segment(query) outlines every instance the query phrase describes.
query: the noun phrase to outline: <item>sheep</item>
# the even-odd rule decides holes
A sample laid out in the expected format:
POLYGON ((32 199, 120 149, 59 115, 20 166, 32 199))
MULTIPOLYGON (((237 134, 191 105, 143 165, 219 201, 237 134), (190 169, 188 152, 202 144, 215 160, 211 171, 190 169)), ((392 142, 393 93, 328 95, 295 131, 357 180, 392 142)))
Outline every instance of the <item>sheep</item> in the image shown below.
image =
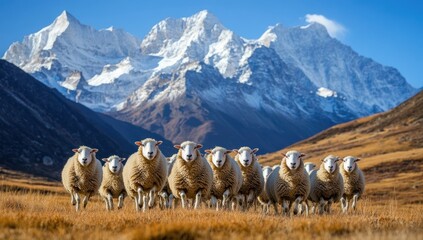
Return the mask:
POLYGON ((264 184, 264 180, 262 170, 255 154, 259 149, 257 148, 252 149, 248 147, 242 147, 239 149, 232 150, 237 153, 235 157, 235 160, 238 164, 241 170, 242 175, 243 179, 243 183, 239 192, 239 197, 241 198, 242 208, 243 211, 247 210, 249 207, 260 194, 263 190, 264 184))
POLYGON ((236 197, 242 185, 242 176, 241 171, 238 165, 229 154, 233 150, 228 150, 222 147, 216 147, 213 149, 204 150, 207 154, 207 160, 210 165, 213 172, 213 181, 211 193, 211 204, 214 208, 217 202, 216 210, 220 209, 219 208, 218 200, 222 200, 222 209, 228 209, 229 201, 232 200, 232 209, 234 209, 236 201, 235 197, 236 197))
MULTIPOLYGON (((277 204, 281 204, 283 209, 283 214, 288 215, 293 202, 295 202, 294 210, 294 214, 301 213, 303 209, 298 205, 302 205, 303 201, 307 200, 310 190, 310 182, 309 177, 304 168, 304 164, 302 158, 306 155, 297 151, 288 151, 284 156, 281 162, 280 167, 275 169, 270 175, 266 183, 265 189, 270 201, 273 205, 275 209, 275 213, 278 214, 277 204)), ((305 203, 305 210, 307 216, 308 214, 308 205, 305 203)))
POLYGON ((304 167, 308 174, 310 175, 312 171, 313 171, 316 166, 314 163, 310 162, 306 162, 305 164, 304 162, 304 167))
POLYGON ((211 167, 201 155, 199 150, 203 145, 190 141, 186 141, 178 145, 173 146, 179 151, 173 167, 169 175, 169 186, 174 197, 182 200, 182 206, 185 210, 187 199, 195 199, 194 209, 199 209, 202 199, 209 199, 213 181, 213 173, 211 167))
MULTIPOLYGON (((170 189, 168 181, 167 181, 165 185, 162 190, 162 191, 159 192, 160 199, 159 205, 160 205, 162 209, 167 209, 172 208, 173 200, 173 195, 170 189)), ((170 158, 168 158, 167 165, 168 173, 168 177, 170 173, 175 161, 177 157, 177 154, 173 154, 170 158)))
MULTIPOLYGON (((258 200, 262 206, 262 212, 264 213, 268 213, 269 209, 269 206, 270 202, 267 194, 264 188, 258 198, 258 200)), ((268 178, 273 170, 273 168, 269 166, 265 166, 262 170, 264 179, 264 185, 265 187, 268 178)))
POLYGON ((340 158, 330 155, 323 159, 319 169, 311 172, 310 177, 311 188, 309 198, 313 203, 319 203, 319 214, 322 214, 325 210, 330 214, 330 207, 333 202, 338 202, 342 196, 344 191, 343 179, 339 171, 339 168, 337 164, 340 158))
POLYGON ((118 209, 122 209, 124 199, 126 196, 125 186, 124 185, 122 171, 123 173, 123 162, 127 158, 121 158, 116 155, 109 156, 111 157, 101 159, 106 163, 103 166, 103 177, 102 182, 99 189, 99 194, 104 200, 106 204, 106 210, 113 210, 113 198, 118 198, 118 209))
POLYGON ((355 212, 356 206, 358 200, 364 192, 365 188, 365 181, 364 174, 358 166, 356 162, 360 161, 360 159, 352 156, 348 156, 344 158, 343 157, 343 161, 340 166, 340 173, 343 177, 344 189, 344 193, 341 199, 341 205, 343 213, 347 213, 349 201, 352 199, 352 207, 355 212))
POLYGON ((132 154, 128 159, 123 171, 123 178, 125 187, 128 195, 134 200, 136 211, 140 211, 141 206, 144 213, 148 208, 152 208, 154 204, 155 193, 161 191, 166 183, 167 177, 167 160, 158 147, 163 142, 150 138, 143 139, 145 140, 134 142, 138 147, 138 151, 132 154))
POLYGON ((102 166, 100 161, 96 157, 96 153, 99 149, 92 148, 85 146, 81 146, 76 149, 72 149, 74 155, 68 159, 62 171, 62 182, 66 190, 70 193, 71 197, 71 204, 76 206, 76 211, 80 211, 80 195, 84 195, 83 203, 83 207, 85 208, 91 196, 96 192, 97 192, 102 181, 102 166))

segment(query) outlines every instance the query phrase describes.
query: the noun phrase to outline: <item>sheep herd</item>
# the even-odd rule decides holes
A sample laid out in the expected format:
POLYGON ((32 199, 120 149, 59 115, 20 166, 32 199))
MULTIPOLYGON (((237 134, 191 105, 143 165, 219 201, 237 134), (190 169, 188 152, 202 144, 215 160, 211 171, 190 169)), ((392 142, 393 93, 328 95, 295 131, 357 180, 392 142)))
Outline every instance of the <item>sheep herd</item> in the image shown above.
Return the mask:
POLYGON ((101 159, 106 163, 102 166, 96 155, 97 149, 83 146, 73 150, 74 155, 68 159, 62 172, 62 183, 71 196, 71 203, 80 211, 81 196, 84 209, 91 197, 98 192, 109 211, 114 209, 113 199, 118 199, 118 209, 122 208, 126 196, 130 197, 135 205, 135 210, 144 212, 157 206, 162 209, 169 209, 177 207, 199 209, 202 205, 218 210, 236 210, 247 211, 251 206, 261 205, 263 214, 268 214, 272 205, 276 214, 280 214, 277 206, 281 206, 282 215, 299 214, 309 215, 309 206, 311 206, 311 213, 330 213, 332 203, 340 202, 342 212, 346 214, 350 201, 352 209, 356 209, 357 202, 364 192, 365 182, 363 173, 357 165, 359 158, 348 156, 342 159, 342 163, 338 165, 339 157, 330 155, 323 159, 319 168, 315 170, 316 164, 303 162, 304 154, 297 151, 289 151, 283 154, 281 164, 261 167, 256 156, 257 148, 241 147, 240 149, 228 150, 222 147, 205 150, 205 156, 200 153, 201 144, 189 141, 173 146, 179 151, 167 159, 158 148, 162 142, 149 138, 135 142, 139 149, 129 157, 125 165, 123 163, 126 159, 115 155, 101 159), (236 153, 235 158, 230 157, 232 152, 236 153))

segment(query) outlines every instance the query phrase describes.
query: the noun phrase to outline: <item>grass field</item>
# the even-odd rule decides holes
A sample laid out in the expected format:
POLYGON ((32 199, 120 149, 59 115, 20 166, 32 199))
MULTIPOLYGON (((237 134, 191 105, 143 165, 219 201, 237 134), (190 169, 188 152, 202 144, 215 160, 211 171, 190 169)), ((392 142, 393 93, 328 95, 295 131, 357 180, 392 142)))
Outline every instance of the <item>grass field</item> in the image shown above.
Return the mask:
POLYGON ((380 201, 365 198, 359 202, 357 213, 345 215, 340 213, 338 205, 334 206, 334 211, 331 215, 316 216, 318 215, 285 217, 272 215, 264 216, 258 209, 247 212, 218 212, 208 209, 196 210, 164 210, 154 209, 146 213, 136 213, 131 200, 126 199, 124 209, 117 211, 107 212, 103 203, 98 196, 93 197, 85 210, 78 212, 71 206, 69 197, 63 190, 59 183, 44 182, 38 179, 23 180, 22 176, 16 177, 6 177, 1 178, 0 219, 0 239, 195 239, 199 238, 234 239, 266 239, 270 238, 283 239, 329 239, 423 239, 423 206, 419 204, 401 204, 396 198, 380 201))

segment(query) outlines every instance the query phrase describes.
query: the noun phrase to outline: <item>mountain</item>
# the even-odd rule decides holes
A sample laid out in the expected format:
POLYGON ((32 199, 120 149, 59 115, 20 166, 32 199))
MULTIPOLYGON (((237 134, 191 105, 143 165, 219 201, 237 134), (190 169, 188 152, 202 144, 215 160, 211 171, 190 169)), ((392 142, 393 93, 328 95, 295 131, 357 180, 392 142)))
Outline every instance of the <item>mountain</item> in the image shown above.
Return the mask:
POLYGON ((96 30, 82 24, 67 12, 63 12, 51 25, 25 38, 23 42, 12 44, 3 58, 17 65, 47 85, 57 89, 68 98, 96 110, 155 132, 174 142, 180 142, 188 139, 204 143, 208 148, 217 145, 236 147, 247 144, 260 147, 264 152, 274 151, 294 142, 310 136, 332 125, 392 108, 416 92, 394 68, 386 67, 359 55, 349 47, 330 37, 323 25, 315 24, 300 27, 284 28, 280 25, 269 28, 258 40, 246 40, 224 26, 214 15, 207 11, 202 11, 192 16, 180 19, 168 18, 155 25, 144 39, 140 40, 123 31, 114 29, 96 30))
POLYGON ((270 28, 262 35, 258 41, 267 46, 274 49, 285 62, 292 64, 300 68, 309 79, 317 86, 331 90, 343 94, 346 99, 346 104, 357 113, 362 116, 378 112, 385 111, 396 106, 408 98, 417 91, 411 86, 405 80, 395 68, 383 66, 369 58, 361 56, 348 46, 344 45, 336 39, 329 36, 324 26, 317 23, 313 23, 306 26, 286 28, 279 24, 270 28))
MULTIPOLYGON (((79 104, 65 98, 56 90, 47 87, 14 65, 4 60, 0 60, 0 147, 0 166, 26 172, 36 175, 59 179, 60 172, 66 160, 74 153, 70 150, 83 144, 100 149, 96 157, 100 158, 115 154, 126 157, 137 149, 133 142, 146 137, 152 137, 163 140, 160 136, 129 124, 95 112, 79 104)), ((162 149, 165 154, 169 155, 173 152, 171 143, 165 139, 162 149)))
POLYGON ((261 163, 265 165, 279 164, 282 159, 282 153, 294 149, 306 153, 305 161, 313 162, 319 166, 323 158, 330 154, 342 157, 350 155, 357 156, 362 159, 358 163, 365 173, 367 197, 375 199, 395 199, 401 203, 423 203, 423 184, 421 180, 423 176, 423 108, 423 90, 417 94, 390 111, 377 114, 334 126, 305 140, 273 153, 267 154, 259 157, 261 163))

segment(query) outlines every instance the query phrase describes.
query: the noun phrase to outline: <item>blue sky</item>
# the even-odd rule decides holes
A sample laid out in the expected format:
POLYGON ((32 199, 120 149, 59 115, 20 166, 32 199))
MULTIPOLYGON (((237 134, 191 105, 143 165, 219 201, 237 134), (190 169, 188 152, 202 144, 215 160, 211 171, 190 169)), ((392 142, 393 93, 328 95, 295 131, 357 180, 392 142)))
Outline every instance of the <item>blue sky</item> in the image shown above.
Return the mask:
POLYGON ((285 26, 292 26, 305 25, 307 19, 315 21, 320 14, 336 23, 334 34, 344 43, 350 46, 361 55, 371 58, 383 64, 397 68, 408 81, 415 87, 423 87, 423 1, 415 0, 269 0, 163 0, 145 1, 127 0, 111 1, 67 0, 0 0, 0 53, 4 53, 12 42, 22 40, 24 36, 33 33, 50 24, 63 10, 67 10, 84 24, 100 29, 111 26, 122 28, 140 38, 144 37, 154 24, 167 17, 183 17, 192 15, 198 11, 206 9, 216 15, 225 26, 243 37, 252 39, 257 38, 270 26, 279 23, 285 26))

